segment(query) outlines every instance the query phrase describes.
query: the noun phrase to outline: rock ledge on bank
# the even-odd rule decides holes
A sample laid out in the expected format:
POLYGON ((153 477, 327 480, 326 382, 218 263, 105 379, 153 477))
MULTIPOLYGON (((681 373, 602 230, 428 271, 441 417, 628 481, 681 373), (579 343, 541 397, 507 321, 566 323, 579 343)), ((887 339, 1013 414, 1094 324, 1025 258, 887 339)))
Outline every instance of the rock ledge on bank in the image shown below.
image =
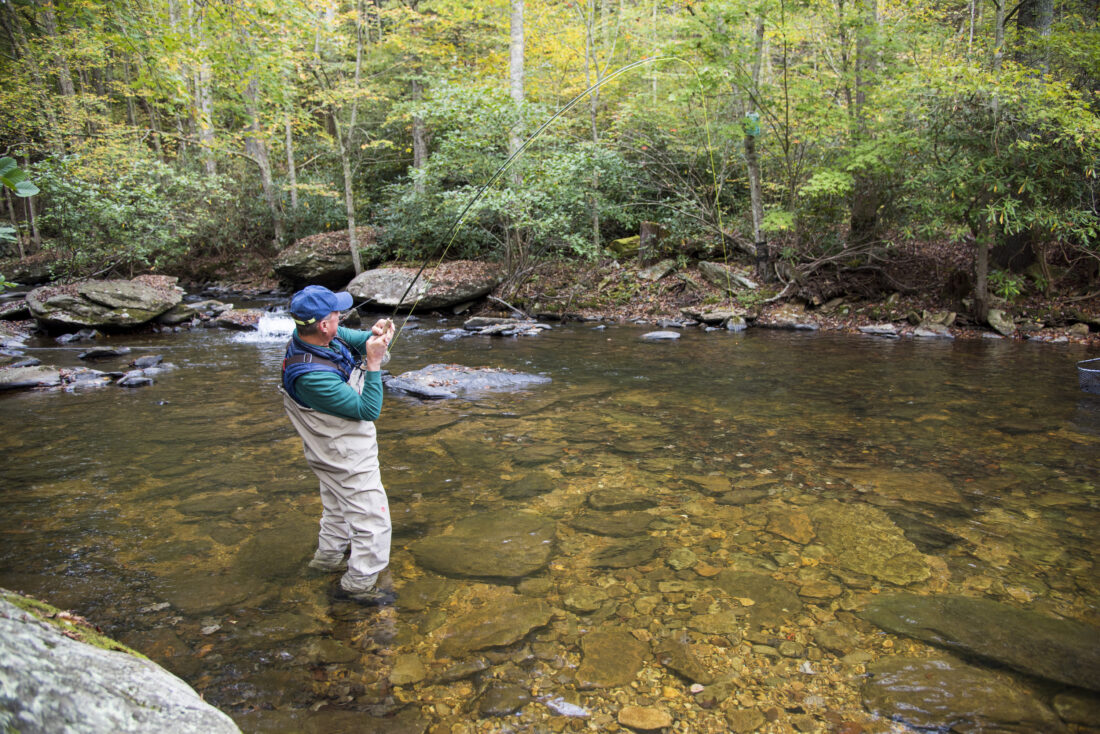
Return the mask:
MULTIPOLYGON (((150 732, 210 734, 239 733, 239 728, 228 716, 203 701, 190 686, 150 661, 124 652, 96 647, 70 638, 62 631, 8 600, 22 598, 0 589, 0 725, 6 731, 49 731, 74 733, 125 732, 150 732)), ((51 610, 56 618, 66 613, 51 610)), ((48 609, 47 605, 35 604, 37 608, 48 609)))

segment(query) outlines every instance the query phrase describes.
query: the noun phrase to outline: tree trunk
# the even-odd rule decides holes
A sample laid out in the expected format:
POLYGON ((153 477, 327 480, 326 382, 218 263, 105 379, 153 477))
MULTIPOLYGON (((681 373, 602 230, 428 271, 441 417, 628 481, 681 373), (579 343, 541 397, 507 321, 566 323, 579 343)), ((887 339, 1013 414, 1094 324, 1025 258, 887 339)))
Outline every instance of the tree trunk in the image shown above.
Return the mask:
POLYGON ((995 8, 994 35, 994 43, 992 60, 991 64, 993 71, 1001 71, 1004 49, 1004 35, 1006 15, 1006 4, 1007 0, 993 0, 995 8))
MULTIPOLYGON (((13 39, 13 46, 26 64, 35 88, 45 89, 41 70, 29 44, 21 19, 15 10, 12 2, 2 2, 8 12, 4 20, 13 39)), ((64 155, 64 139, 51 100, 47 98, 41 101, 47 120, 48 128, 46 135, 50 150, 56 156, 64 155)))
MULTIPOLYGON (((414 179, 414 190, 421 195, 425 189, 422 175, 428 156, 427 132, 423 117, 418 114, 414 114, 412 124, 413 167, 418 173, 414 179)), ((414 79, 412 83, 412 98, 418 102, 422 100, 422 88, 420 82, 414 79)))
POLYGON ((975 275, 974 298, 974 318, 980 323, 984 324, 988 322, 989 306, 988 279, 988 270, 990 243, 991 237, 987 226, 982 226, 975 235, 975 275))
POLYGON ((246 112, 250 119, 248 127, 249 134, 245 138, 245 152, 257 165, 260 172, 261 184, 265 199, 272 217, 274 232, 274 245, 277 250, 284 242, 282 215, 272 179, 270 161, 266 143, 262 137, 262 132, 259 121, 258 99, 259 95, 258 84, 254 76, 247 84, 245 92, 246 112))
POLYGON ((5 194, 11 223, 12 227, 15 231, 15 235, 20 259, 22 260, 26 258, 22 233, 20 232, 12 198, 10 190, 4 187, 5 194))
POLYGON ((61 50, 58 38, 58 30, 53 0, 48 0, 41 5, 42 13, 43 30, 50 39, 57 68, 58 83, 61 94, 65 97, 72 97, 76 94, 70 69, 67 60, 61 50))
MULTIPOLYGON (((25 197, 27 218, 30 229, 32 243, 36 252, 41 249, 41 239, 37 224, 34 202, 35 196, 25 197)), ((30 161, 29 157, 24 157, 24 170, 30 170, 30 161)))
POLYGON ((758 93, 764 53, 765 16, 761 14, 755 22, 754 52, 751 75, 752 90, 747 107, 750 127, 744 131, 744 150, 750 190, 750 199, 757 277, 765 281, 773 280, 768 244, 763 227, 764 218, 760 168, 756 144, 759 132, 758 117, 754 117, 756 112, 755 97, 758 93))
MULTIPOLYGON (((352 100, 349 123, 345 134, 341 131, 339 122, 334 112, 331 116, 339 148, 344 184, 349 243, 355 275, 359 275, 363 269, 357 240, 354 197, 353 176, 350 157, 357 120, 358 96, 352 100)), ((356 18, 355 28, 356 32, 356 57, 353 89, 358 90, 361 78, 363 47, 363 18, 360 0, 356 0, 355 6, 356 18)))
POLYGON ((298 205, 297 176, 294 150, 292 116, 292 106, 288 103, 284 119, 285 131, 285 140, 291 212, 297 213, 298 205))
MULTIPOLYGON (((858 144, 867 141, 869 137, 866 109, 866 94, 875 70, 875 37, 877 33, 877 0, 858 0, 859 20, 856 43, 854 106, 851 111, 852 142, 858 144)), ((872 171, 860 169, 854 175, 850 222, 850 238, 853 245, 865 245, 874 240, 877 233, 877 216, 879 203, 878 186, 872 171)))
POLYGON ((1050 35, 1054 15, 1053 0, 1022 0, 1016 15, 1018 34, 1020 45, 1015 54, 1016 58, 1020 63, 1046 70, 1047 63, 1046 56, 1041 50, 1034 47, 1032 34, 1039 38, 1044 38, 1050 35))
MULTIPOLYGON (((510 96, 519 116, 510 131, 509 156, 515 155, 522 145, 523 138, 522 107, 525 97, 524 85, 525 77, 524 57, 525 51, 524 26, 524 0, 511 0, 510 35, 510 60, 509 64, 510 96)), ((513 168, 512 179, 514 186, 522 186, 522 174, 518 168, 513 168)))
POLYGON ((204 168, 207 174, 212 176, 217 174, 216 160, 214 151, 215 137, 213 122, 213 104, 211 82, 213 78, 209 61, 203 60, 198 67, 195 79, 195 85, 199 114, 197 119, 199 140, 202 150, 202 157, 204 168))

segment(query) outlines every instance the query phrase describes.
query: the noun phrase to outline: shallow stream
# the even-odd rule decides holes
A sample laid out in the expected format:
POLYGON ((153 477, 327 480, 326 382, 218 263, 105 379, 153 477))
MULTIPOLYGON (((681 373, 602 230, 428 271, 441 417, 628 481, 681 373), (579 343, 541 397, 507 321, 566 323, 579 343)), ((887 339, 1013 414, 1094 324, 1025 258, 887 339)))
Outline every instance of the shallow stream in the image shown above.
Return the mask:
MULTIPOLYGON (((336 577, 307 570, 321 508, 315 484, 276 391, 286 320, 267 319, 265 333, 244 335, 220 330, 110 339, 181 366, 147 388, 16 394, 0 397, 0 447, 3 451, 0 584, 76 611, 179 675, 248 731, 513 731, 614 730, 623 707, 638 706, 670 713, 675 731, 833 731, 849 725, 882 732, 898 726, 865 710, 860 693, 867 665, 886 656, 932 654, 926 644, 882 632, 856 615, 872 598, 897 591, 985 598, 1052 616, 1100 624, 1100 397, 1079 392, 1073 363, 1098 355, 1073 346, 994 341, 930 341, 751 330, 742 334, 689 330, 675 343, 645 343, 641 326, 568 325, 528 338, 439 339, 449 324, 427 319, 401 337, 388 367, 394 374, 435 363, 501 367, 548 375, 554 381, 523 393, 432 403, 387 394, 379 429, 381 463, 395 525, 391 570, 398 606, 376 611, 331 597, 336 577), (424 540, 464 531, 492 539, 511 516, 537 527, 549 554, 523 577, 441 573, 424 540), (772 579, 798 598, 776 606, 767 590, 735 583, 749 577, 772 579), (497 630, 513 615, 530 617, 513 632, 497 630), (885 559, 844 559, 851 550, 872 555, 884 547, 885 559), (669 664, 668 641, 691 659, 669 664), (822 629, 840 632, 847 642, 830 644, 822 629), (600 651, 595 633, 604 635, 613 652, 600 651)), ((76 352, 43 340, 31 354, 59 366, 76 366, 76 352)), ((1017 683, 1047 702, 1057 689, 1021 676, 1017 683)))

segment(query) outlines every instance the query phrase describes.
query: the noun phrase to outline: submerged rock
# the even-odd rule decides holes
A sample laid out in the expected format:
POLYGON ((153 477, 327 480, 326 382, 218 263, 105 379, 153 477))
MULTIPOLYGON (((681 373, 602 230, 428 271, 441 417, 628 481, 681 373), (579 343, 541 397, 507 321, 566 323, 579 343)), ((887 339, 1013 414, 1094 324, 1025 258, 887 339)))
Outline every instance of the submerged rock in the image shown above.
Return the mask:
POLYGON ((478 711, 482 717, 498 717, 510 715, 520 709, 532 700, 530 692, 520 686, 499 681, 494 681, 487 688, 478 700, 478 711))
POLYGON ((921 596, 910 594, 897 594, 876 599, 859 616, 892 633, 910 636, 954 652, 979 657, 1039 677, 1100 692, 1100 628, 1080 621, 1053 618, 990 600, 956 596, 921 596))
POLYGON ((645 512, 613 512, 583 511, 566 523, 578 531, 597 535, 612 537, 634 537, 645 532, 649 526, 659 518, 645 512))
POLYGON ((524 638, 528 633, 549 623, 553 613, 551 607, 541 600, 518 595, 510 590, 489 591, 481 606, 449 622, 439 630, 439 636, 442 640, 437 650, 438 655, 458 657, 480 650, 512 644, 524 638))
POLYGON ((626 687, 633 681, 649 653, 648 645, 638 640, 627 631, 622 629, 609 629, 590 632, 582 640, 583 659, 577 671, 577 682, 580 689, 626 687))
POLYGON ((503 369, 466 367, 461 365, 431 364, 419 370, 407 372, 385 380, 386 387, 393 391, 429 399, 441 399, 456 398, 461 395, 468 398, 474 398, 480 393, 521 390, 532 386, 552 382, 550 377, 522 373, 503 369))
POLYGON ((819 541, 833 553, 841 567, 899 585, 905 585, 927 579, 931 574, 926 559, 882 510, 865 504, 847 504, 832 501, 820 503, 809 509, 819 541))
POLYGON ((79 641, 10 602, 6 593, 0 604, 0 721, 5 731, 88 732, 172 732, 210 734, 240 731, 229 717, 203 701, 186 683, 148 660, 116 649, 103 649, 79 641))
POLYGON ((795 591, 788 585, 763 574, 725 570, 714 579, 715 585, 731 596, 737 598, 750 598, 754 604, 746 609, 746 616, 751 624, 763 626, 777 626, 785 620, 793 618, 802 608, 802 603, 795 591))
POLYGON ((896 657, 883 659, 867 666, 869 677, 862 690, 864 706, 873 713, 921 729, 964 732, 1065 732, 1064 726, 1052 711, 1022 688, 1006 678, 965 664, 950 657, 943 656, 926 659, 896 657))
POLYGON ((552 554, 555 531, 554 523, 534 515, 507 511, 498 511, 469 517, 456 523, 452 532, 446 535, 427 537, 412 543, 411 550, 419 565, 443 574, 476 577, 519 578, 526 576, 544 567, 552 554))

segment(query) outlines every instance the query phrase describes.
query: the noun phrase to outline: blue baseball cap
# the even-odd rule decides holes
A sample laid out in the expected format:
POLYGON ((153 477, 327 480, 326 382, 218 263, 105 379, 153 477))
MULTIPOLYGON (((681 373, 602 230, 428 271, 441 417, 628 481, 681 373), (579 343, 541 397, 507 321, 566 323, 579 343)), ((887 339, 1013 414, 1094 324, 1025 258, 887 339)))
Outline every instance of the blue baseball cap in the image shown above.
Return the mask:
POLYGON ((335 293, 326 287, 317 285, 310 285, 299 291, 292 296, 289 309, 294 322, 299 325, 309 325, 323 319, 335 311, 344 311, 353 307, 353 297, 347 292, 335 293))

